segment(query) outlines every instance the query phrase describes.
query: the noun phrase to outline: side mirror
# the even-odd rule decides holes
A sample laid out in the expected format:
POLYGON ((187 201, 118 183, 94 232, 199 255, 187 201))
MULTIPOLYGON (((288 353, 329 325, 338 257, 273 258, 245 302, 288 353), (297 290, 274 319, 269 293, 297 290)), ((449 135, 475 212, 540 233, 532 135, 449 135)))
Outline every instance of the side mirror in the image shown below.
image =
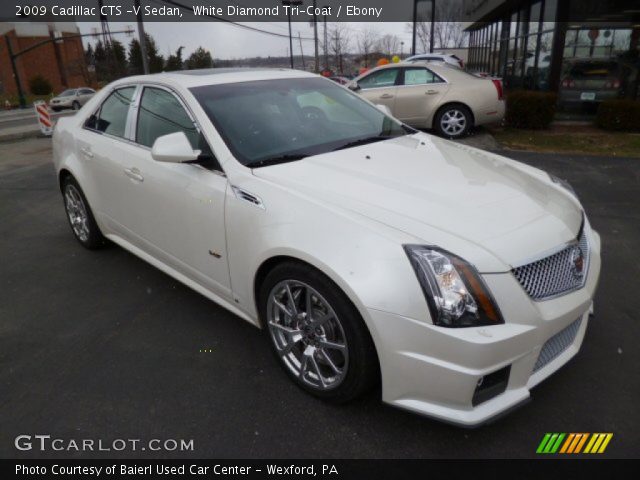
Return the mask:
POLYGON ((194 150, 184 132, 180 131, 162 136, 157 138, 154 143, 151 151, 151 155, 153 159, 160 162, 177 163, 189 162, 197 159, 200 154, 200 150, 194 150))
POLYGON ((387 105, 379 104, 374 105, 382 112, 387 115, 389 116, 393 116, 391 111, 387 105))
POLYGON ((359 91, 361 88, 359 84, 355 81, 351 81, 346 87, 355 92, 359 91))

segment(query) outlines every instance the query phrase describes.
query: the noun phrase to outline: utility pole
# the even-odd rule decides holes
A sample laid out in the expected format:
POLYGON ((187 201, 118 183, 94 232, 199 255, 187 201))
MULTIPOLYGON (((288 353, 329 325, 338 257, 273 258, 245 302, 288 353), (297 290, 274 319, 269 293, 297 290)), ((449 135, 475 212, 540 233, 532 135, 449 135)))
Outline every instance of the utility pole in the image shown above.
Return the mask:
POLYGON ((435 25, 436 11, 436 4, 435 0, 431 0, 431 19, 430 40, 430 53, 434 52, 435 25))
POLYGON ((327 23, 327 15, 325 14, 323 15, 324 19, 324 49, 325 65, 325 69, 329 70, 328 51, 328 44, 327 23))
POLYGON ((140 8, 140 0, 134 0, 134 5, 137 10, 137 15, 136 13, 139 37, 139 41, 141 52, 143 71, 144 74, 149 74, 149 69, 147 53, 146 42, 146 36, 144 28, 142 16, 142 12, 140 8))
POLYGON ((6 34, 5 39, 7 46, 7 48, 10 59, 17 90, 20 105, 21 109, 26 107, 26 101, 22 87, 16 63, 15 58, 12 47, 11 40, 8 34, 6 34))
POLYGON ((411 55, 415 55, 416 53, 416 40, 417 18, 417 6, 418 0, 414 0, 413 3, 413 11, 412 34, 412 40, 411 55))
POLYGON ((292 32, 291 19, 291 7, 296 6, 302 5, 303 1, 301 0, 282 0, 282 4, 285 8, 287 12, 288 22, 289 35, 290 59, 290 63, 291 69, 294 69, 293 46, 292 32))
POLYGON ((316 5, 316 1, 318 0, 313 0, 313 7, 314 11, 313 18, 314 36, 315 64, 314 69, 316 74, 319 72, 319 61, 318 38, 317 22, 316 5))
POLYGON ((303 49, 301 37, 300 32, 298 32, 299 43, 300 47, 301 55, 302 60, 303 70, 306 70, 306 66, 305 62, 303 49))

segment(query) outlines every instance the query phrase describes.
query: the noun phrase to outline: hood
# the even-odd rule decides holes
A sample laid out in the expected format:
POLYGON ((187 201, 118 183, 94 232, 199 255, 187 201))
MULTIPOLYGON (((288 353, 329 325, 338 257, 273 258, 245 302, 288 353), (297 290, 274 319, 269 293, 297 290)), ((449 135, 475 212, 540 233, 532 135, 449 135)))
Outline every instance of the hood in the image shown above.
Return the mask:
POLYGON ((402 231, 428 244, 433 244, 461 255, 466 252, 456 252, 449 244, 438 244, 444 237, 439 232, 470 242, 483 249, 509 267, 517 266, 576 237, 582 221, 582 211, 577 200, 549 180, 543 172, 496 155, 424 134, 417 134, 305 158, 295 162, 254 169, 255 175, 307 196, 354 212, 402 231))

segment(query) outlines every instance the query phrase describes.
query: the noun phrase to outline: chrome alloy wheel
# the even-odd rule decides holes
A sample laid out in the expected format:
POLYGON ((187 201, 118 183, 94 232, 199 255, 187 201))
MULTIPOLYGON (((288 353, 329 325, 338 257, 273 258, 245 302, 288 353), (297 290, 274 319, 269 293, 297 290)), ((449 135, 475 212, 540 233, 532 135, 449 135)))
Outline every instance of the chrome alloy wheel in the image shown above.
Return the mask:
POLYGON ((452 136, 456 136, 460 134, 465 129, 467 121, 464 113, 457 109, 450 109, 445 112, 442 116, 440 122, 441 130, 446 134, 452 136))
POLYGON ((318 390, 329 390, 335 388, 341 384, 347 372, 349 358, 346 337, 338 316, 325 298, 307 284, 294 280, 284 280, 277 284, 270 292, 267 305, 267 318, 269 331, 278 353, 289 370, 305 384, 318 390))
POLYGON ((71 184, 67 184, 64 195, 66 211, 74 233, 80 241, 85 242, 89 239, 89 223, 87 209, 77 188, 71 184))

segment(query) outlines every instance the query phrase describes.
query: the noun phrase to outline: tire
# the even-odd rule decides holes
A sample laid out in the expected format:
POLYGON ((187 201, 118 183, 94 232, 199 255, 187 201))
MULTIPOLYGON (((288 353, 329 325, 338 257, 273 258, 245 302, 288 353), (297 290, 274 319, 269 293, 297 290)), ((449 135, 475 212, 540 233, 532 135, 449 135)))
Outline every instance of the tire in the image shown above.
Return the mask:
POLYGON ((73 177, 69 175, 62 181, 62 188, 63 200, 68 220, 75 238, 79 241, 81 245, 88 249, 96 249, 105 245, 106 241, 97 224, 84 194, 78 183, 73 177))
POLYGON ((81 106, 78 101, 74 101, 72 104, 72 110, 76 111, 80 109, 81 107, 81 106))
POLYGON ((434 120, 434 127, 437 133, 445 138, 454 139, 462 138, 468 134, 473 125, 473 117, 470 111, 466 106, 459 104, 448 104, 439 109, 434 120))
POLYGON ((305 264, 296 262, 286 262, 278 265, 268 273, 259 289, 258 301, 259 311, 266 335, 278 362, 293 381, 301 388, 316 397, 332 403, 345 403, 362 395, 373 387, 379 380, 379 364, 372 339, 362 319, 357 310, 338 286, 322 273, 305 264), (307 291, 311 294, 312 321, 305 315, 307 310, 307 291), (293 298, 299 315, 295 316, 290 298, 293 298), (280 298, 280 307, 275 303, 280 298), (286 286, 291 293, 289 297, 286 286))

